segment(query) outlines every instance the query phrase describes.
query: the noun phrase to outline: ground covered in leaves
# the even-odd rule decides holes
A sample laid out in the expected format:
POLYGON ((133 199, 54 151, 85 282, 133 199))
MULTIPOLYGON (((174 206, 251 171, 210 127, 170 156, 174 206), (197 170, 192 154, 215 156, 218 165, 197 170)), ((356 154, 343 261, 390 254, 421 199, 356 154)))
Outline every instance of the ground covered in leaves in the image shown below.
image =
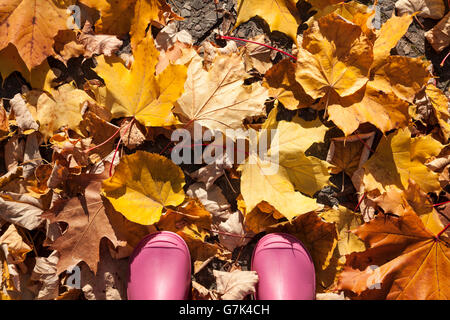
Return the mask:
POLYGON ((377 3, 330 0, 228 0, 154 0, 98 1, 6 0, 0 8, 0 60, 0 299, 126 299, 129 256, 142 237, 160 229, 179 233, 188 244, 192 259, 192 299, 250 299, 257 285, 258 275, 250 270, 251 255, 258 240, 269 232, 287 232, 299 238, 309 250, 315 263, 317 299, 450 299, 450 237, 449 172, 450 165, 449 80, 450 13, 446 0, 384 0, 377 3), (201 133, 183 141, 170 139, 177 129, 201 133), (213 130, 216 139, 201 139, 202 132, 213 130), (252 151, 252 146, 267 146, 266 155, 252 151), (212 162, 198 157, 201 153, 214 155, 212 162), (177 165, 174 155, 187 160, 177 165), (275 129, 268 139, 263 130, 275 129), (257 132, 254 140, 244 133, 257 132))

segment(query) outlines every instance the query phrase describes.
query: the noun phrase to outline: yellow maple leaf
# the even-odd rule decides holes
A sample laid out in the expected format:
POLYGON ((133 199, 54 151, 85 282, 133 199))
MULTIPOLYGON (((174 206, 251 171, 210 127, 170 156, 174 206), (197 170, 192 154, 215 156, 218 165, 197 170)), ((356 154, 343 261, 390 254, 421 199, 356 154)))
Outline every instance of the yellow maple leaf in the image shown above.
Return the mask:
POLYGON ((235 26, 236 27, 252 18, 252 17, 259 16, 267 22, 271 31, 279 31, 284 33, 290 37, 296 43, 296 39, 297 29, 299 25, 299 14, 297 9, 295 0, 267 0, 263 1, 255 0, 238 0, 237 13, 238 14, 235 26))
POLYGON ((387 191, 386 186, 395 186, 402 190, 407 189, 411 178, 424 192, 435 192, 440 190, 440 185, 438 179, 438 174, 433 172, 429 169, 420 161, 421 157, 417 150, 426 150, 427 154, 434 155, 439 154, 442 148, 438 146, 431 136, 417 140, 417 138, 411 138, 411 134, 408 128, 403 128, 385 137, 383 137, 374 154, 363 166, 365 172, 363 181, 367 191, 371 191, 377 189, 382 193, 387 191), (427 144, 431 144, 435 147, 428 148, 427 144))
POLYGON ((17 71, 21 73, 25 80, 29 82, 33 89, 40 89, 46 91, 50 91, 52 87, 51 88, 51 83, 56 77, 46 60, 44 61, 38 66, 29 71, 23 60, 20 57, 18 53, 16 48, 10 43, 7 47, 0 51, 0 73, 3 79, 6 79, 12 72, 17 71))
POLYGON ((344 133, 347 136, 353 133, 361 123, 370 122, 383 132, 398 128, 407 126, 409 120, 408 103, 403 101, 393 94, 388 94, 373 87, 370 81, 367 85, 355 94, 346 98, 329 98, 334 103, 328 107, 329 119, 333 121, 344 133))
POLYGON ((174 112, 179 115, 182 122, 188 124, 195 122, 205 127, 215 130, 238 129, 243 127, 243 121, 247 118, 265 114, 264 109, 264 103, 268 95, 267 89, 263 87, 257 81, 249 85, 244 85, 245 75, 245 65, 240 55, 236 54, 217 54, 210 68, 206 71, 203 67, 203 59, 198 55, 194 56, 189 65, 187 79, 185 83, 184 94, 177 100, 174 112))
MULTIPOLYGON (((315 200, 294 190, 298 190, 311 196, 318 190, 327 184, 329 177, 327 164, 323 161, 312 156, 307 156, 303 153, 315 142, 323 141, 324 136, 327 129, 319 120, 308 122, 296 117, 293 122, 281 121, 265 128, 277 129, 273 139, 268 147, 267 156, 260 158, 261 155, 251 152, 245 162, 237 169, 242 172, 241 179, 241 191, 248 211, 252 211, 260 202, 265 201, 271 205, 285 217, 291 219, 298 215, 315 210, 319 207, 315 200)), ((264 131, 261 132, 259 144, 264 136, 264 131)))
POLYGON ((295 79, 295 64, 288 59, 285 59, 276 64, 265 73, 263 85, 269 89, 269 96, 274 98, 281 102, 286 109, 293 110, 310 106, 315 102, 310 96, 305 93, 302 87, 295 79))
POLYGON ((316 99, 335 92, 341 97, 352 95, 364 86, 368 81, 369 70, 373 60, 372 43, 362 31, 360 27, 348 21, 337 14, 333 13, 316 20, 304 34, 302 45, 299 49, 296 72, 296 79, 302 86, 307 94, 316 99))
POLYGON ((113 176, 103 181, 102 188, 102 192, 111 202, 116 210, 122 213, 128 220, 145 225, 149 225, 158 222, 161 216, 162 210, 167 206, 176 206, 182 203, 185 197, 183 187, 185 183, 184 179, 184 175, 180 168, 170 160, 162 156, 142 151, 137 151, 136 153, 122 157, 120 163, 116 166, 113 176))
POLYGON ((159 52, 155 48, 152 37, 148 36, 142 41, 134 52, 134 60, 131 69, 127 69, 119 58, 107 58, 103 56, 97 57, 98 65, 95 70, 105 81, 106 87, 100 88, 97 93, 97 98, 111 111, 113 118, 133 116, 146 126, 160 126, 171 125, 177 122, 171 111, 174 103, 180 96, 183 91, 183 85, 186 79, 186 67, 182 65, 170 65, 162 71, 159 75, 155 76, 155 67, 158 61, 159 52))
POLYGON ((49 93, 36 90, 32 90, 24 95, 28 107, 35 120, 39 122, 39 130, 43 135, 46 140, 59 131, 60 128, 65 127, 72 129, 80 133, 78 127, 79 124, 82 120, 81 109, 86 101, 94 102, 92 98, 85 92, 76 88, 71 84, 65 84, 56 89, 51 89, 49 93))
POLYGON ((402 99, 411 103, 413 102, 416 95, 419 90, 426 85, 431 76, 430 72, 427 70, 430 64, 429 62, 423 61, 419 58, 412 58, 400 56, 388 56, 383 63, 375 72, 374 79, 370 82, 373 87, 386 93, 393 93, 402 99))
POLYGON ((386 58, 390 56, 390 51, 397 43, 403 36, 406 32, 413 19, 413 15, 406 14, 399 17, 394 15, 383 24, 380 29, 377 33, 377 38, 375 41, 373 49, 374 59, 372 67, 373 71, 377 69, 384 63, 386 58))
POLYGON ((47 1, 35 0, 9 0, 0 2, 0 50, 8 46, 9 43, 14 44, 26 65, 29 70, 41 64, 45 58, 55 53, 53 48, 54 38, 60 30, 68 29, 69 13, 67 9, 70 5, 76 2, 72 0, 64 0, 60 1, 52 0, 47 1))

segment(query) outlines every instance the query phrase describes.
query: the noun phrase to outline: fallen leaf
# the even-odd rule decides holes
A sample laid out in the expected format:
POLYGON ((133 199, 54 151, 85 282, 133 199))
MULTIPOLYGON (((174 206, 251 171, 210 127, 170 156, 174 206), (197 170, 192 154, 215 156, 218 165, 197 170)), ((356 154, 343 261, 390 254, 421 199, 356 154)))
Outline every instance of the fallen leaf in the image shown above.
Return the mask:
MULTIPOLYGON (((435 140, 429 136, 425 140, 420 142, 411 137, 409 129, 405 128, 393 133, 382 139, 374 154, 363 166, 365 172, 363 180, 368 192, 377 189, 382 193, 386 191, 386 186, 392 185, 404 190, 408 188, 410 178, 425 192, 432 192, 440 190, 440 185, 438 179, 438 175, 427 168, 419 159, 413 148, 414 143, 426 144, 431 143, 435 140)), ((441 149, 434 144, 434 148, 427 150, 431 154, 436 155, 440 153, 441 149)))
MULTIPOLYGON (((257 70, 260 74, 264 74, 273 66, 272 59, 275 58, 276 51, 270 49, 264 46, 257 44, 248 42, 245 46, 242 47, 243 57, 246 68, 246 72, 250 72, 251 68, 257 70)), ((265 35, 262 34, 248 40, 252 41, 265 44, 270 44, 265 35)))
POLYGON ((218 54, 209 70, 203 69, 203 60, 198 54, 193 58, 189 65, 187 79, 184 86, 184 93, 177 101, 175 106, 174 113, 178 113, 183 124, 190 124, 194 122, 210 129, 224 131, 227 129, 236 129, 243 128, 243 121, 247 118, 264 115, 264 103, 267 97, 267 90, 256 82, 249 85, 244 85, 245 75, 245 67, 240 56, 236 54, 228 55, 222 55, 218 54))
POLYGON ((97 58, 98 64, 95 70, 105 81, 107 86, 98 91, 98 98, 111 112, 113 118, 126 117, 134 117, 143 124, 147 126, 163 126, 177 123, 171 112, 174 103, 182 93, 186 75, 186 67, 179 65, 170 65, 161 73, 155 77, 155 67, 159 53, 154 46, 152 38, 148 35, 140 44, 133 53, 135 58, 130 70, 125 67, 120 59, 115 57, 106 58, 102 55, 97 58))
POLYGON ((247 295, 256 293, 256 285, 259 280, 257 273, 254 271, 247 271, 235 270, 231 272, 226 272, 215 270, 213 270, 213 274, 216 279, 217 285, 216 293, 217 292, 221 300, 243 300, 247 295))
POLYGON ((206 210, 212 214, 214 222, 221 221, 226 221, 231 214, 231 207, 227 200, 223 194, 221 189, 217 186, 213 184, 207 189, 205 183, 195 183, 190 185, 186 191, 187 195, 192 198, 197 198, 202 204, 206 210))
POLYGON ((2 192, 0 195, 0 217, 7 221, 30 230, 36 229, 42 222, 41 214, 43 213, 44 207, 43 201, 25 194, 19 194, 8 192, 2 192))
POLYGON ((400 16, 406 14, 412 14, 418 11, 417 15, 423 17, 423 18, 440 19, 444 16, 445 12, 445 5, 443 1, 439 0, 400 0, 395 3, 395 8, 400 16))
POLYGON ((31 280, 41 282, 37 295, 35 299, 38 300, 48 300, 55 299, 59 294, 59 279, 56 267, 59 259, 59 255, 57 251, 53 251, 48 257, 36 257, 36 263, 31 274, 31 280))
POLYGON ((446 299, 450 294, 449 287, 446 283, 450 277, 449 272, 450 250, 448 246, 448 237, 443 234, 438 242, 434 234, 427 230, 418 216, 410 211, 406 211, 402 217, 386 217, 381 214, 370 222, 363 225, 353 232, 369 245, 369 249, 364 252, 352 254, 347 260, 347 266, 341 276, 338 286, 339 290, 353 291, 356 295, 369 295, 373 299, 404 300, 402 299, 423 300, 446 299), (379 284, 379 289, 375 289, 375 284, 379 284), (369 266, 376 266, 375 270, 369 266))
POLYGON ((64 200, 56 206, 51 209, 45 216, 51 223, 63 222, 69 225, 63 234, 50 244, 50 248, 59 252, 60 256, 57 266, 57 275, 84 261, 94 273, 97 273, 98 264, 100 257, 100 241, 104 238, 109 239, 115 248, 123 244, 117 238, 115 231, 112 227, 100 193, 102 175, 92 175, 91 180, 86 187, 83 195, 77 196, 68 200, 64 200))
POLYGON ((167 206, 176 206, 182 203, 185 197, 183 187, 185 183, 184 179, 184 175, 180 168, 170 160, 162 156, 142 151, 137 151, 136 153, 124 156, 116 167, 113 176, 103 181, 102 192, 111 202, 116 210, 122 213, 128 220, 145 225, 149 225, 159 221, 163 208, 167 206))
POLYGON ((425 33, 425 37, 432 46, 436 52, 440 52, 450 45, 450 13, 447 13, 445 17, 437 24, 431 29, 425 33))
POLYGON ((207 190, 211 187, 218 178, 225 174, 225 170, 229 169, 233 167, 233 161, 234 160, 230 159, 229 153, 225 152, 220 156, 212 163, 208 164, 205 166, 190 174, 190 176, 200 182, 204 183, 207 190))
POLYGON ((306 94, 302 86, 295 80, 295 69, 296 65, 288 59, 284 59, 272 67, 265 73, 263 85, 269 89, 269 96, 274 98, 283 104, 284 107, 290 110, 294 110, 307 107, 313 105, 314 101, 310 96, 306 94))
POLYGON ((124 42, 115 36, 107 35, 95 35, 93 30, 91 24, 87 21, 84 26, 81 33, 77 38, 78 42, 83 45, 84 49, 88 52, 83 55, 86 57, 91 57, 94 55, 99 55, 112 56, 114 52, 118 51, 124 42))
POLYGON ((34 119, 32 114, 28 108, 26 102, 23 98, 21 94, 17 93, 10 101, 11 109, 14 116, 17 122, 20 132, 25 132, 28 130, 34 130, 38 131, 39 127, 38 123, 34 119))
POLYGON ((303 41, 297 57, 296 78, 308 95, 315 99, 320 98, 335 91, 340 97, 352 95, 364 86, 368 80, 369 70, 373 61, 372 44, 363 32, 360 27, 348 21, 337 14, 333 13, 316 20, 309 29, 304 32, 303 41), (343 34, 347 35, 345 37, 339 36, 343 34))
POLYGON ((68 24, 69 16, 67 8, 73 1, 64 1, 59 3, 52 1, 26 0, 22 1, 14 0, 4 1, 0 6, 0 11, 3 13, 0 19, 0 50, 4 48, 10 43, 15 45, 21 57, 29 70, 41 64, 43 60, 55 53, 53 49, 54 38, 60 30, 68 29, 68 24))
POLYGON ((75 88, 72 84, 64 84, 56 90, 52 90, 49 94, 45 92, 34 90, 29 92, 24 96, 30 111, 34 115, 35 120, 39 121, 39 130, 43 135, 45 140, 54 135, 62 127, 67 127, 79 132, 78 126, 82 119, 81 111, 84 103, 88 101, 93 102, 92 98, 83 91, 75 88), (64 112, 59 111, 64 110, 64 112))
POLYGON ((297 9, 295 0, 269 0, 262 2, 255 0, 238 0, 237 7, 237 19, 235 24, 235 28, 255 16, 259 16, 267 22, 271 31, 279 31, 284 33, 290 37, 295 43, 296 39, 297 29, 299 25, 299 14, 297 9))
POLYGON ((31 246, 28 239, 26 240, 24 238, 19 232, 19 230, 12 223, 0 237, 0 245, 5 245, 7 246, 10 258, 10 262, 15 264, 23 262, 26 258, 26 254, 32 250, 31 246))
POLYGON ((231 251, 238 247, 244 246, 251 240, 252 234, 246 230, 243 221, 243 216, 241 212, 237 211, 232 213, 227 220, 218 224, 217 228, 220 233, 218 234, 220 243, 226 248, 231 251))

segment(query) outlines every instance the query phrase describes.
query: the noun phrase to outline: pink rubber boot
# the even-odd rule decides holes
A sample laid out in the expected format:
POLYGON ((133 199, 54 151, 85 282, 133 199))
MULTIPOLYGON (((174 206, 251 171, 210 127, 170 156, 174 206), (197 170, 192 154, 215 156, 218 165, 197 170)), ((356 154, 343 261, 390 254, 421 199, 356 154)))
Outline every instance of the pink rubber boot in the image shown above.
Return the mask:
POLYGON ((315 272, 313 262, 308 252, 301 242, 295 237, 291 235, 282 233, 272 233, 266 235, 259 240, 254 250, 252 258, 252 269, 258 273, 259 279, 256 289, 255 299, 259 300, 315 300, 315 272))
POLYGON ((127 292, 129 300, 184 300, 188 298, 190 289, 191 279, 191 260, 189 250, 185 242, 180 236, 175 233, 167 231, 152 233, 141 240, 130 258, 130 272, 127 292))

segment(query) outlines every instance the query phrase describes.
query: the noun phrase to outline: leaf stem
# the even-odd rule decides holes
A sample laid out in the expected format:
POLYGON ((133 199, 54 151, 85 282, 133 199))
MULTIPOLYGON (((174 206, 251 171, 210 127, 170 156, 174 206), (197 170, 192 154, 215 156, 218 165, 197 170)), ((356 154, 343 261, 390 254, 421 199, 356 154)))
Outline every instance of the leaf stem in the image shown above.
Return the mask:
POLYGON ((450 55, 450 51, 449 51, 440 64, 441 67, 443 67, 446 60, 450 55))
POLYGON ((436 235, 435 240, 438 241, 440 236, 450 227, 450 223, 449 223, 436 235))
POLYGON ((444 202, 443 202, 431 205, 434 206, 432 207, 439 206, 445 204, 450 203, 450 201, 446 201, 444 202))
POLYGON ((112 139, 119 133, 121 128, 119 127, 113 135, 106 140, 100 144, 90 148, 84 151, 84 153, 88 153, 93 150, 102 146, 108 142, 112 139))
MULTIPOLYGON (((111 178, 112 174, 112 170, 116 154, 118 151, 119 146, 122 141, 122 135, 119 140, 115 149, 111 163, 111 165, 109 171, 109 175, 111 178)), ((124 135, 127 133, 133 123, 135 119, 134 117, 133 117, 129 124, 126 127, 123 134, 124 135)), ((120 133, 120 129, 119 127, 119 131, 120 133)))
POLYGON ((366 191, 362 196, 354 210, 356 213, 356 209, 357 211, 359 207, 366 195, 366 191))
POLYGON ((261 43, 245 39, 234 37, 233 37, 218 35, 219 40, 220 39, 229 40, 241 41, 259 45, 263 46, 281 53, 288 56, 293 59, 296 60, 298 59, 294 56, 284 51, 268 45, 261 43))

